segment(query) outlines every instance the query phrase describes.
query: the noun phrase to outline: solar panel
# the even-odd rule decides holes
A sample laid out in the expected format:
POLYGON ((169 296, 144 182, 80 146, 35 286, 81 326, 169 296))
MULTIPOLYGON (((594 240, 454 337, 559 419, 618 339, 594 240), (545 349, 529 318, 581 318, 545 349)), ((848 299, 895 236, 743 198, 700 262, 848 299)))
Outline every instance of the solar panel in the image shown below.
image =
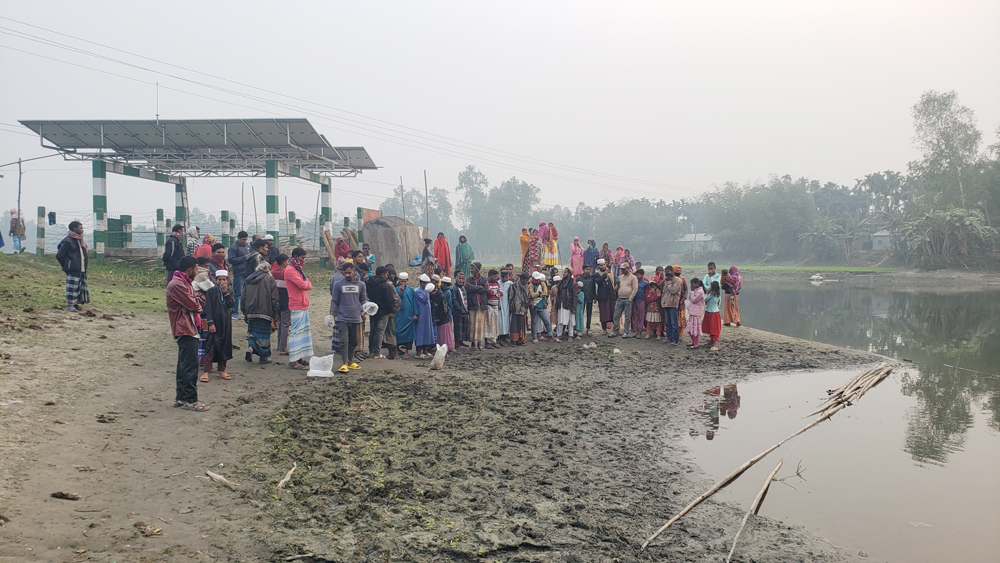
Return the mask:
POLYGON ((189 176, 256 176, 264 174, 264 161, 275 160, 319 174, 338 176, 353 175, 365 170, 378 169, 364 147, 334 147, 304 118, 284 119, 164 120, 23 120, 19 122, 40 136, 42 141, 68 158, 114 161, 167 173, 189 176))

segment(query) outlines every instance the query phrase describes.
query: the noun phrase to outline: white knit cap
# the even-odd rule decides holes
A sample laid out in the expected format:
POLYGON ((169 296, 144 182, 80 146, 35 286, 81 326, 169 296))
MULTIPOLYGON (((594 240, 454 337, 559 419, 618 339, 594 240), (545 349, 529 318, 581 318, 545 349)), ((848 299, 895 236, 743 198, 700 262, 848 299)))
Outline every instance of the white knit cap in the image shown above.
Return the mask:
POLYGON ((272 240, 273 242, 274 238, 273 235, 269 234, 267 234, 262 238, 265 240, 272 240))
POLYGON ((452 279, 451 278, 446 276, 441 279, 441 282, 450 284, 452 283, 452 279))
POLYGON ((597 260, 597 264, 605 264, 606 262, 606 260, 602 258, 601 258, 597 260))
POLYGON ((562 279, 562 277, 557 275, 553 277, 552 281, 561 281, 562 279))
POLYGON ((230 273, 226 270, 217 270, 215 274, 216 278, 220 277, 224 277, 228 278, 230 273))
POLYGON ((409 276, 410 275, 406 272, 400 272, 398 275, 398 279, 405 280, 407 280, 409 276))
POLYGON ((430 292, 437 288, 436 287, 433 283, 427 283, 427 284, 424 288, 426 292, 430 292))
POLYGON ((430 277, 425 274, 421 274, 418 279, 422 282, 429 282, 431 281, 430 277))
POLYGON ((539 272, 538 273, 537 271, 532 273, 532 278, 538 280, 543 280, 545 276, 539 272))

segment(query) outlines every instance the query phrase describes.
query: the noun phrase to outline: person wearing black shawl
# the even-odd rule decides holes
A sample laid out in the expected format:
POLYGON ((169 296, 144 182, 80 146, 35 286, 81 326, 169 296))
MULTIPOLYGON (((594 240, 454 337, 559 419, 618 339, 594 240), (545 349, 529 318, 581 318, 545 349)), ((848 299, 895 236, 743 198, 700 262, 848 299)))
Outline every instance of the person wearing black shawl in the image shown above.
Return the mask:
POLYGON ((203 328, 207 333, 204 352, 202 362, 204 371, 200 381, 208 382, 214 363, 218 363, 218 370, 217 377, 224 380, 232 380, 231 376, 226 372, 228 360, 232 359, 232 324, 231 309, 235 303, 234 295, 229 285, 229 273, 224 270, 216 270, 216 281, 205 293, 205 301, 202 314, 203 328))

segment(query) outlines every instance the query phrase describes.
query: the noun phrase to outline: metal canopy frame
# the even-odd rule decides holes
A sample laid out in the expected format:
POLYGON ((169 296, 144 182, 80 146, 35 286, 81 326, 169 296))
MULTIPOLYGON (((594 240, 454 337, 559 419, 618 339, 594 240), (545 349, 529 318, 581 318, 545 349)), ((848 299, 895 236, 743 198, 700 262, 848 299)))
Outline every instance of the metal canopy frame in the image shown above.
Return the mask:
POLYGON ((333 177, 353 177, 365 170, 378 169, 364 147, 334 147, 304 118, 284 119, 157 120, 21 120, 20 123, 39 135, 41 146, 57 151, 67 160, 96 160, 125 165, 170 175, 190 177, 257 177, 266 175, 266 162, 275 161, 318 175, 333 177))

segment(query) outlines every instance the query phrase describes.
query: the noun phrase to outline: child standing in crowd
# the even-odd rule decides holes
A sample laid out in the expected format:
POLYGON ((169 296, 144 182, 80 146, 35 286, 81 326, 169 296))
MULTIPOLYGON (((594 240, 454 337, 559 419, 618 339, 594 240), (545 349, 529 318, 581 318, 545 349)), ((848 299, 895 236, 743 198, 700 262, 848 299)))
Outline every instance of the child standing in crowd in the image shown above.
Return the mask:
POLYGON ((655 277, 650 282, 645 294, 646 302, 646 338, 649 339, 651 335, 657 338, 662 338, 664 330, 663 318, 661 313, 662 309, 660 302, 661 294, 659 281, 655 277))
MULTIPOLYGON (((434 323, 437 328, 437 335, 436 340, 437 344, 445 346, 449 352, 455 350, 454 340, 446 293, 448 293, 446 289, 442 287, 433 290, 431 294, 431 306, 434 323)), ((446 277, 442 280, 451 280, 446 277)))
POLYGON ((278 290, 280 312, 278 318, 278 354, 284 356, 288 356, 288 336, 290 325, 290 318, 289 301, 287 287, 284 278, 284 270, 288 265, 289 257, 283 253, 277 255, 271 269, 271 273, 278 290))
POLYGON ((697 278, 693 278, 690 283, 691 286, 689 296, 690 305, 687 310, 688 318, 688 332, 691 337, 692 343, 687 347, 690 349, 695 349, 699 347, 699 339, 702 332, 702 319, 705 309, 705 297, 703 281, 697 278))
POLYGON ((730 326, 733 322, 737 327, 741 326, 739 307, 739 294, 742 289, 742 279, 736 265, 730 267, 723 288, 725 292, 724 317, 724 326, 730 326))
POLYGON ((720 313, 721 297, 721 289, 718 281, 713 281, 709 290, 705 296, 705 309, 704 318, 702 322, 702 332, 709 334, 711 343, 710 351, 717 351, 719 337, 721 333, 721 317, 720 313))
POLYGON ((577 339, 582 339, 584 332, 584 321, 585 299, 583 288, 584 284, 582 281, 577 281, 577 295, 575 319, 575 332, 577 335, 577 339))
POLYGON ((500 323, 499 319, 500 301, 504 294, 499 281, 499 271, 492 269, 488 271, 486 301, 487 308, 485 312, 486 316, 484 332, 485 348, 491 349, 495 349, 500 347, 497 341, 500 333, 500 323))

